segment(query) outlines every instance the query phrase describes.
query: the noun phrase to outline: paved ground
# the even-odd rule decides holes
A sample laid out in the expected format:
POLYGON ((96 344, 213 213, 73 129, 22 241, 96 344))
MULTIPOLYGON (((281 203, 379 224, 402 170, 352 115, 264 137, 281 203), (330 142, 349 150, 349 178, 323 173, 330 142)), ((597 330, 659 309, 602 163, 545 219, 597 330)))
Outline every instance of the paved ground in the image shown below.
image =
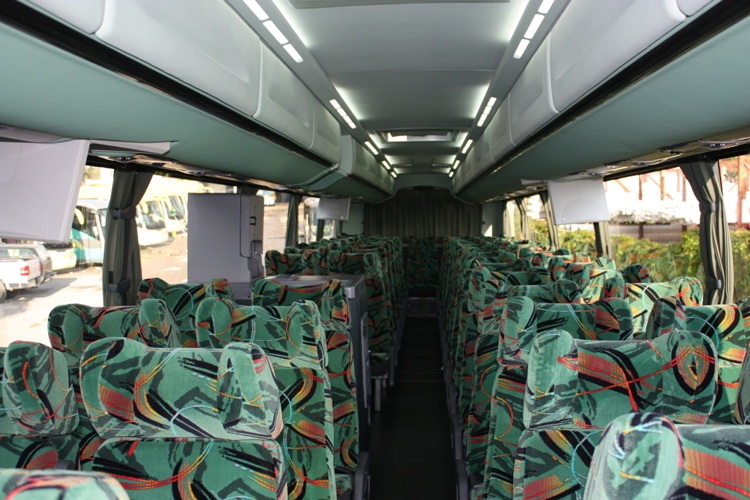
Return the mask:
MULTIPOLYGON (((102 282, 101 267, 94 266, 58 274, 37 288, 16 293, 0 304, 0 346, 5 346, 13 340, 29 340, 48 344, 46 325, 49 311, 57 305, 68 303, 77 303, 94 306, 102 306, 102 297, 101 286, 102 282)), ((187 280, 187 236, 178 236, 169 244, 157 247, 145 248, 141 251, 143 273, 144 277, 158 276, 169 282, 183 282, 187 280)))

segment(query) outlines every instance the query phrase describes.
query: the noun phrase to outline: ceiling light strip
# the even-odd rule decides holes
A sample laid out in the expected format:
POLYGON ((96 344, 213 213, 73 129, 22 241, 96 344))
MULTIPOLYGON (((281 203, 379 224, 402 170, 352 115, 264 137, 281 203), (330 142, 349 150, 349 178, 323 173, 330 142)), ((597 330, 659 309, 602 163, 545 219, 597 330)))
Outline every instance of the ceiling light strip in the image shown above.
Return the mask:
POLYGON ((366 140, 365 145, 373 154, 377 156, 379 153, 378 149, 369 141, 367 141, 366 140))
POLYGON ((290 56, 296 63, 300 63, 303 62, 303 59, 299 53, 291 44, 287 43, 288 44, 282 45, 282 46, 290 56))
POLYGON ((263 22, 263 26, 269 31, 279 44, 284 45, 290 42, 288 40, 272 20, 268 20, 263 22))
POLYGON ((521 59, 526 51, 531 41, 537 33, 546 16, 544 15, 548 14, 555 0, 544 0, 539 7, 538 12, 533 18, 526 30, 522 39, 518 44, 513 56, 514 59, 521 59))
POLYGON ((485 123, 491 112, 493 107, 497 100, 495 97, 490 97, 487 104, 483 110, 477 124, 478 127, 482 127, 485 123))
POLYGON ((474 140, 471 139, 467 140, 462 150, 461 151, 462 154, 466 154, 471 147, 473 143, 473 141, 474 140))
POLYGON ((247 6, 260 21, 266 21, 269 17, 267 13, 263 9, 255 0, 244 0, 245 5, 247 6))

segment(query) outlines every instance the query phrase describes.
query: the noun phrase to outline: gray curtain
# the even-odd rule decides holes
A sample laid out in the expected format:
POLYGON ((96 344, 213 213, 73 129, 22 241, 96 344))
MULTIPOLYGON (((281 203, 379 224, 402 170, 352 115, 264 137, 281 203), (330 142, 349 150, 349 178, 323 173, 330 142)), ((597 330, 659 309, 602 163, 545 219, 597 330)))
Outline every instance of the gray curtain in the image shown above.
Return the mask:
POLYGON ((541 202, 542 201, 548 228, 550 241, 550 246, 554 249, 559 249, 559 235, 557 229, 557 225, 554 224, 551 205, 548 192, 544 191, 540 193, 541 202))
POLYGON ((609 227, 609 222, 607 221, 594 223, 596 249, 599 256, 611 256, 610 236, 609 227))
POLYGON ((732 250, 726 214, 724 208, 722 186, 717 162, 703 161, 695 161, 682 166, 682 170, 691 186, 695 195, 700 203, 700 245, 701 257, 705 275, 705 281, 704 304, 724 304, 733 302, 733 287, 734 283, 732 250))
POLYGON ((131 170, 115 170, 114 178, 107 216, 104 255, 102 269, 104 287, 103 292, 103 302, 105 306, 136 305, 138 287, 142 278, 140 251, 135 217, 137 205, 145 193, 152 177, 153 173, 131 170))
POLYGON ((364 233, 370 235, 394 236, 407 237, 476 236, 481 234, 482 222, 482 208, 480 204, 466 204, 455 198, 446 190, 412 190, 399 190, 396 195, 383 203, 365 205, 364 233))
POLYGON ((500 214, 497 219, 500 223, 500 226, 495 234, 497 236, 503 237, 508 227, 508 218, 507 214, 508 210, 508 200, 502 200, 500 203, 500 214))
POLYGON ((286 233, 286 247, 296 247, 298 244, 298 208, 302 198, 302 194, 295 193, 290 196, 286 233))
POLYGON ((524 202, 524 198, 516 198, 515 201, 519 211, 521 231, 523 239, 530 239, 529 226, 529 222, 526 208, 524 202))

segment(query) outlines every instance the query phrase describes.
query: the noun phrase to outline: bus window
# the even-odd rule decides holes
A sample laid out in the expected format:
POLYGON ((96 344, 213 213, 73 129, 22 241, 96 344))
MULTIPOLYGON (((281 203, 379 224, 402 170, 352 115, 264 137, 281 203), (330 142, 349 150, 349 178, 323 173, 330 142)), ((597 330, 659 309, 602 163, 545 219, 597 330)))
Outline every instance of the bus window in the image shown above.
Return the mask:
MULTIPOLYGON (((286 232, 288 216, 289 202, 289 195, 286 193, 277 193, 273 204, 264 204, 263 251, 276 250, 282 252, 286 246, 286 232)), ((264 197, 264 200, 270 198, 264 197)))
POLYGON ((750 155, 744 155, 735 157, 723 159, 719 161, 722 182, 724 205, 730 229, 730 233, 733 252, 734 274, 734 296, 735 300, 750 296, 750 229, 750 203, 747 199, 748 187, 748 177, 750 173, 750 155))
POLYGON ((701 278, 703 274, 698 247, 698 225, 700 216, 699 205, 681 169, 677 167, 613 180, 605 183, 611 219, 609 226, 613 257, 619 269, 631 264, 643 264, 648 266, 652 281, 664 281, 680 276, 691 276, 701 278))

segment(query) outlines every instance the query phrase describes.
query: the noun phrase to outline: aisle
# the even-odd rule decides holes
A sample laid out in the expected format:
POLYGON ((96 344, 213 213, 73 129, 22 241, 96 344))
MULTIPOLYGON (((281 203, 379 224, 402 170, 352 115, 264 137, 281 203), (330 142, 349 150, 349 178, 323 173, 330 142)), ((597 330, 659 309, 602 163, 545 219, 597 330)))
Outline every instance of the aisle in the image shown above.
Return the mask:
POLYGON ((396 386, 388 390, 380 413, 376 415, 371 437, 371 500, 410 499, 455 499, 455 467, 450 446, 450 433, 442 374, 440 345, 437 318, 407 318, 404 340, 396 373, 396 386))

